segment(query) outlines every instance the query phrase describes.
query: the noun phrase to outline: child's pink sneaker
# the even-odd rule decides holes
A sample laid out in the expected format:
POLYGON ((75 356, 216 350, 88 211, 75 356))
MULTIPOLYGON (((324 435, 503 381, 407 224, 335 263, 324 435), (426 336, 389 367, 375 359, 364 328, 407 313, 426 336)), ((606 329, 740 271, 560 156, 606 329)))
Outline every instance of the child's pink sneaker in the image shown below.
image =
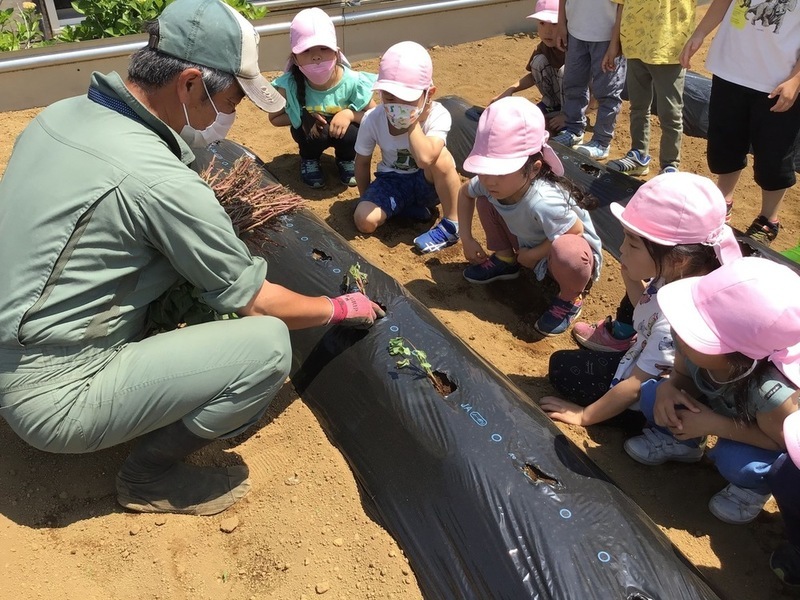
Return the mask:
POLYGON ((574 325, 572 332, 575 339, 578 343, 588 349, 600 352, 626 352, 631 346, 635 340, 635 334, 629 338, 621 339, 617 339, 611 334, 612 320, 609 316, 595 324, 591 324, 583 322, 579 322, 574 325))

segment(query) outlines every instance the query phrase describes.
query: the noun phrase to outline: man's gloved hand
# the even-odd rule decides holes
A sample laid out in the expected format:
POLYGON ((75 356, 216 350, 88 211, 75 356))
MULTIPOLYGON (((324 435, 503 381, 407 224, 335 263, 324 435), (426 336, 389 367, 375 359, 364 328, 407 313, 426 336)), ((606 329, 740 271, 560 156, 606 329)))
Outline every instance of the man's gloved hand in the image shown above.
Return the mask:
POLYGON ((384 317, 385 313, 381 308, 362 293, 353 293, 327 299, 332 303, 332 313, 330 318, 326 324, 342 324, 356 328, 365 329, 371 327, 376 319, 384 317))

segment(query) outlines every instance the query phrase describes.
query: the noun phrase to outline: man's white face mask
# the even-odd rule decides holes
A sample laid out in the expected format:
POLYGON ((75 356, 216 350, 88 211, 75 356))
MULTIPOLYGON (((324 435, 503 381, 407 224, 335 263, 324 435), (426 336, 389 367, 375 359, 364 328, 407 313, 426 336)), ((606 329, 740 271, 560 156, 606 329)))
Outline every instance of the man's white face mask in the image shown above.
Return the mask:
POLYGON ((216 114, 215 121, 205 129, 201 131, 192 127, 189 122, 188 112, 185 104, 182 104, 186 120, 186 124, 182 129, 180 133, 181 138, 192 148, 204 148, 213 143, 225 139, 235 120, 236 112, 228 114, 218 111, 209 93, 205 84, 201 79, 203 86, 216 114))

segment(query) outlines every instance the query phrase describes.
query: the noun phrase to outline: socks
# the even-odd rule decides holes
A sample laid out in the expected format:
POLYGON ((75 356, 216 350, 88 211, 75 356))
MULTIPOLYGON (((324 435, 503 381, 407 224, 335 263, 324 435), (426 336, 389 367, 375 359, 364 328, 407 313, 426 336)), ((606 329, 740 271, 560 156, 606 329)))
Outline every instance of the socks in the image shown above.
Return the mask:
POLYGON ((441 224, 447 232, 454 235, 458 235, 459 229, 458 222, 443 217, 440 222, 441 224))
POLYGON ((508 264, 512 264, 516 263, 516 257, 512 255, 513 256, 502 256, 498 254, 495 254, 496 258, 504 263, 508 264))
POLYGON ((611 335, 616 339, 623 340, 627 339, 631 337, 635 334, 635 329, 631 324, 623 323, 613 319, 612 324, 610 331, 611 335))

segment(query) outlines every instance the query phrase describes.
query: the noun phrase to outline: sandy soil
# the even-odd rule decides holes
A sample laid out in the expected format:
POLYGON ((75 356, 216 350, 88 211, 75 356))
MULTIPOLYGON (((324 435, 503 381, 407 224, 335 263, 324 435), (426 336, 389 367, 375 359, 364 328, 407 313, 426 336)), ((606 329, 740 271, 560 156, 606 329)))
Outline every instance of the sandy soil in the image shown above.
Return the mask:
MULTIPOLYGON (((113 476, 129 448, 124 446, 87 456, 57 456, 37 452, 19 441, 3 422, 0 430, 0 598, 132 599, 310 599, 318 596, 348 600, 421 597, 412 569, 391 535, 366 515, 354 478, 341 454, 333 447, 308 407, 286 386, 259 430, 231 443, 217 442, 192 459, 201 463, 248 463, 254 488, 246 499, 223 515, 207 518, 129 514, 115 504, 113 476)), ((536 341, 529 326, 545 306, 546 297, 531 283, 510 282, 488 287, 469 286, 460 275, 465 264, 458 246, 431 257, 420 257, 411 251, 411 240, 424 226, 389 225, 373 237, 358 236, 351 222, 356 193, 333 181, 335 166, 330 154, 323 163, 331 181, 325 190, 311 192, 299 182, 297 151, 287 129, 272 129, 264 116, 246 102, 229 137, 255 151, 282 182, 312 200, 307 204, 370 261, 400 281, 443 322, 533 398, 552 392, 546 379, 547 359, 554 350, 575 347, 569 336, 536 341)), ((585 429, 563 425, 563 431, 621 485, 700 571, 729 598, 765 599, 785 597, 766 562, 784 532, 774 501, 752 525, 737 527, 718 522, 706 509, 708 498, 725 484, 709 463, 649 468, 633 463, 622 450, 623 432, 600 426, 585 429)), ((438 95, 456 94, 480 105, 518 78, 536 41, 527 35, 503 36, 458 46, 432 49, 438 95)), ((585 305, 583 317, 594 321, 612 312, 623 289, 614 259, 607 255, 607 268, 585 305)), ((6 166, 14 139, 38 110, 4 113, 0 119, 0 173, 6 166)), ((744 175, 732 224, 743 229, 758 212, 759 200, 751 175, 744 175)), ((800 226, 797 188, 788 193, 783 215, 784 229, 774 246, 781 250, 795 244, 800 226)), ((683 169, 707 174, 703 139, 685 138, 683 169)), ((611 157, 625 153, 629 142, 627 109, 622 109, 611 157)), ((354 66, 375 71, 378 61, 370 60, 354 66)), ((702 71, 702 56, 694 66, 702 71)))

